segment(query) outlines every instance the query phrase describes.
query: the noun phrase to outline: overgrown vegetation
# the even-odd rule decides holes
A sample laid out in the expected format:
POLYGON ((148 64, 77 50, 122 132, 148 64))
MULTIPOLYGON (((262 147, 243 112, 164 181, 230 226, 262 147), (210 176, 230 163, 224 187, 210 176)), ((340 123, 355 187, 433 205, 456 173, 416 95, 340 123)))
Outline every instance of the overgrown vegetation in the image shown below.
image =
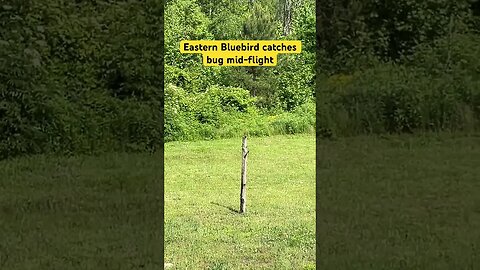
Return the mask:
POLYGON ((313 132, 315 121, 314 90, 314 49, 315 13, 313 1, 233 1, 174 0, 167 1, 165 15, 165 141, 225 138, 244 134, 257 135, 289 134, 307 132, 313 132), (180 40, 205 40, 240 39, 291 39, 302 40, 303 52, 299 55, 280 55, 278 67, 203 67, 200 55, 182 55, 179 51, 180 40))
MULTIPOLYGON (((84 1, 34 0, 10 1, 2 0, 0 8, 0 158, 47 152, 74 153, 89 153, 117 150, 137 151, 154 150, 162 143, 162 88, 165 79, 165 137, 166 141, 223 138, 247 133, 258 135, 305 132, 313 129, 313 113, 315 51, 314 2, 304 0, 261 1, 189 0, 170 0, 165 3, 167 18, 165 28, 165 78, 162 77, 162 21, 163 3, 157 0, 141 1, 84 1), (281 55, 276 68, 249 67, 203 67, 198 54, 181 55, 178 49, 179 41, 185 39, 300 39, 304 45, 301 55, 281 55), (223 100, 223 106, 214 106, 219 99, 223 100)), ((480 122, 480 48, 480 3, 475 0, 449 1, 445 0, 355 1, 318 0, 316 5, 318 9, 318 53, 316 69, 318 129, 322 136, 344 136, 369 133, 414 132, 422 130, 479 130, 480 122)))
POLYGON ((310 116, 301 119, 293 112, 302 106, 312 108, 314 87, 314 14, 313 1, 291 5, 291 1, 232 1, 175 0, 163 2, 158 0, 140 1, 84 1, 34 0, 10 1, 2 0, 0 7, 0 159, 19 155, 52 152, 68 154, 91 153, 110 151, 154 151, 162 142, 162 106, 163 82, 167 84, 165 140, 205 139, 232 136, 245 131, 255 134, 271 134, 312 130, 313 122, 310 116), (180 55, 178 43, 185 39, 284 39, 303 39, 305 53, 293 56, 282 56, 278 68, 203 68, 198 55, 180 55), (175 112, 176 101, 170 98, 181 93, 185 94, 184 104, 187 111, 175 112), (214 106, 217 93, 235 91, 221 107, 214 106), (165 3, 166 9, 165 55, 162 50, 163 8, 165 3), (250 109, 237 108, 238 103, 250 109), (163 79, 163 58, 166 63, 163 79))
POLYGON ((319 46, 317 62, 317 90, 318 135, 326 137, 365 134, 448 130, 453 131, 475 131, 480 129, 480 55, 480 38, 478 27, 480 6, 478 1, 413 1, 409 0, 393 1, 342 1, 318 0, 317 5, 319 11, 317 19, 318 27, 317 37, 319 46))
POLYGON ((70 153, 90 153, 117 150, 153 150, 162 143, 161 132, 162 125, 160 108, 162 97, 162 23, 163 1, 84 1, 34 0, 4 1, 0 3, 0 159, 17 155, 51 152, 70 153))

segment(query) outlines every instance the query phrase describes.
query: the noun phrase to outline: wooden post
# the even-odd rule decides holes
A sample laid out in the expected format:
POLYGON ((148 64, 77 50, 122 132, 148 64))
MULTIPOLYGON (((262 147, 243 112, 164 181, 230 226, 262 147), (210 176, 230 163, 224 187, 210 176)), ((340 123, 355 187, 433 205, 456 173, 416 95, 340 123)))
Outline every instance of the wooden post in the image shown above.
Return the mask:
POLYGON ((245 134, 242 139, 242 162, 241 181, 240 202, 240 213, 245 213, 246 211, 246 192, 247 172, 247 157, 249 150, 248 152, 247 143, 247 137, 245 134))

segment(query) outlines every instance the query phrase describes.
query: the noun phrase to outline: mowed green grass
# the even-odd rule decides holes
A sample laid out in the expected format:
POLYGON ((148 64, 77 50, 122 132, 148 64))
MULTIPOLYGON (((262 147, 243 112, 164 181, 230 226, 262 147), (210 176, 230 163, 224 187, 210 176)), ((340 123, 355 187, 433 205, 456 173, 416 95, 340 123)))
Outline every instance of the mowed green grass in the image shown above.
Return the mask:
POLYGON ((54 157, 36 156, 0 162, 0 269, 16 270, 37 269, 162 269, 161 260, 161 250, 160 179, 161 169, 158 156, 143 154, 107 154, 97 157, 54 157))
POLYGON ((321 269, 383 269, 387 270, 404 269, 432 270, 463 269, 480 269, 480 136, 432 135, 422 136, 361 137, 340 139, 336 141, 319 141, 319 155, 317 171, 317 191, 318 207, 317 211, 319 264, 321 269))
MULTIPOLYGON (((427 135, 417 136, 361 137, 319 141, 318 182, 317 186, 318 260, 322 269, 480 269, 480 136, 427 135)), ((277 136, 248 139, 250 144, 247 214, 241 215, 235 212, 239 206, 241 139, 197 142, 178 142, 166 144, 165 197, 165 258, 176 269, 312 269, 314 264, 315 188, 315 139, 310 136, 277 136)), ((158 155, 140 154, 106 154, 99 156, 58 157, 36 156, 0 162, 0 269, 161 269, 160 254, 159 176, 161 172, 158 155)))
POLYGON ((238 214, 239 204, 241 165, 241 138, 224 140, 189 142, 174 142, 165 144, 165 262, 173 264, 173 269, 313 269, 315 265, 315 137, 311 135, 299 135, 295 136, 275 136, 248 139, 249 152, 248 159, 247 199, 247 213, 238 214))

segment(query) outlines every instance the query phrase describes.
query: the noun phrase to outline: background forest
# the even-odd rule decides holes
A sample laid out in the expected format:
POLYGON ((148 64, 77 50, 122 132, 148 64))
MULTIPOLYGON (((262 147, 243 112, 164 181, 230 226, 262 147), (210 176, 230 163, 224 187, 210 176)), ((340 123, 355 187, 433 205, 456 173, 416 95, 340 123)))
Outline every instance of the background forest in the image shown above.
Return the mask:
MULTIPOLYGON (((163 78, 165 82, 165 141, 229 137, 246 132, 256 135, 310 132, 314 127, 315 27, 314 3, 298 0, 267 1, 171 0, 165 2, 165 78, 162 77, 161 18, 162 3, 158 1, 45 1, 27 0, 15 1, 1 0, 0 10, 0 157, 50 152, 73 153, 89 153, 116 150, 136 151, 155 150, 161 142, 162 115, 159 111, 162 100, 163 78), (281 55, 276 68, 250 67, 203 67, 199 55, 180 55, 177 44, 183 39, 297 39, 303 41, 303 53, 299 55, 281 55)), ((316 81, 318 99, 317 110, 319 135, 326 137, 389 132, 412 132, 416 130, 457 130, 472 131, 478 128, 480 115, 479 71, 480 65, 479 2, 471 0, 453 1, 440 0, 410 1, 342 1, 318 0, 317 35, 319 47, 316 81)))
POLYGON ((50 0, 0 0, 0 159, 21 154, 33 154, 53 152, 65 154, 96 153, 119 150, 134 151, 155 150, 162 142, 161 137, 162 115, 160 111, 163 91, 163 31, 163 4, 161 0, 138 1, 108 1, 98 0, 72 1, 50 0))
POLYGON ((245 132, 254 135, 290 134, 313 131, 315 122, 314 83, 315 48, 315 10, 313 1, 271 1, 179 0, 166 2, 165 17, 165 141, 224 138, 241 135, 245 132), (278 67, 203 67, 200 55, 182 55, 179 51, 180 40, 212 40, 267 40, 278 39, 301 40, 303 47, 301 55, 280 55, 278 67))
POLYGON ((345 1, 317 0, 317 39, 319 47, 317 62, 317 95, 318 135, 324 137, 393 132, 438 131, 442 130, 471 132, 480 129, 480 2, 473 0, 452 1, 444 0, 357 1, 351 0, 345 1))
POLYGON ((165 140, 209 139, 237 135, 247 131, 255 135, 314 131, 314 75, 315 11, 313 2, 271 1, 194 1, 190 0, 166 1, 165 56, 162 52, 162 1, 64 1, 54 0, 42 1, 30 0, 12 1, 2 0, 0 7, 0 157, 55 152, 66 154, 114 151, 154 151, 162 142, 161 104, 163 95, 163 79, 165 83, 165 140), (304 52, 300 55, 280 55, 280 65, 275 68, 203 68, 199 55, 180 55, 179 42, 184 39, 302 39, 304 52), (165 62, 165 79, 162 75, 163 55, 165 62))

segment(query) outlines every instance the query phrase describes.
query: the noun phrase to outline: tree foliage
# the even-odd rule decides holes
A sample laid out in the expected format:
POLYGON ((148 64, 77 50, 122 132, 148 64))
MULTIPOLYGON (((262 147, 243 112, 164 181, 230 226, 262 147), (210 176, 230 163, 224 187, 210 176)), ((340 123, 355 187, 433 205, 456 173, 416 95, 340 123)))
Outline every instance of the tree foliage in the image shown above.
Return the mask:
POLYGON ((388 1, 367 0, 363 1, 353 0, 341 1, 319 0, 317 4, 317 34, 318 48, 317 61, 318 113, 317 131, 325 136, 393 132, 411 132, 431 130, 472 131, 480 129, 480 101, 479 97, 480 81, 480 70, 478 66, 480 54, 480 36, 478 30, 478 1, 474 0, 449 1, 445 0, 430 0, 416 1, 410 0, 388 1))
MULTIPOLYGON (((304 125, 292 125, 293 115, 282 116, 285 121, 269 121, 270 117, 281 114, 285 111, 294 114, 295 109, 312 103, 314 95, 314 37, 308 36, 315 31, 314 1, 289 1, 291 9, 284 10, 285 2, 261 0, 253 1, 195 0, 172 0, 166 6, 166 44, 170 38, 173 45, 166 48, 166 74, 165 81, 168 85, 166 100, 166 140, 209 138, 238 135, 243 132, 251 132, 255 134, 267 134, 287 132, 297 132, 308 130, 304 125), (303 54, 293 56, 280 55, 278 67, 202 67, 200 55, 183 55, 178 52, 178 41, 190 39, 214 39, 218 40, 231 39, 260 40, 283 39, 301 39, 305 47, 303 54), (212 95, 221 96, 221 92, 232 93, 243 93, 229 96, 228 107, 218 99, 207 99, 212 95), (177 103, 176 98, 181 98, 187 104, 193 104, 180 110, 169 106, 177 103), (186 22, 182 16, 186 10, 195 18, 196 24, 192 26, 192 21, 186 22), (245 92, 251 98, 248 109, 239 109, 238 104, 243 104, 247 99, 245 92), (289 33, 284 32, 285 12, 289 12, 289 33), (197 36, 192 36, 188 34, 196 32, 197 36)), ((313 124, 310 117, 305 115, 303 123, 312 128, 313 124)))
POLYGON ((162 79, 161 75, 162 53, 163 5, 161 1, 99 1, 20 0, 16 1, 2 1, 0 5, 0 150, 0 159, 21 154, 53 152, 72 153, 90 153, 109 150, 154 150, 161 142, 161 121, 162 79))

